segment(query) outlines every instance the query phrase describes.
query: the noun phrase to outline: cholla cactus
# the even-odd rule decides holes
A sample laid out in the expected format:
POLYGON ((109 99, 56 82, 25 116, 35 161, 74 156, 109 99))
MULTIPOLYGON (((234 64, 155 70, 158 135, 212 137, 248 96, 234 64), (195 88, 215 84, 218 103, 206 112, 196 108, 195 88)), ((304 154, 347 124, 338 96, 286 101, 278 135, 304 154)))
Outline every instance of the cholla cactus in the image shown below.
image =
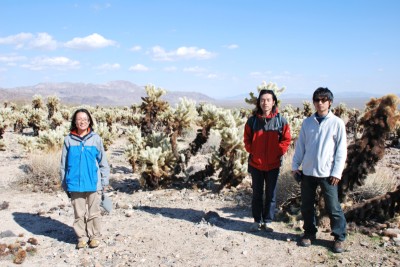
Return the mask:
POLYGON ((201 126, 201 129, 197 130, 197 134, 195 139, 189 144, 189 148, 184 152, 185 160, 186 165, 192 156, 196 155, 201 148, 207 141, 210 135, 210 130, 217 125, 218 120, 220 116, 218 115, 222 110, 214 105, 210 104, 202 104, 198 110, 200 114, 200 118, 197 123, 201 126))
POLYGON ((50 128, 54 130, 55 129, 60 126, 64 123, 64 120, 62 114, 60 112, 56 112, 55 115, 54 113, 50 119, 50 128))
POLYGON ((303 116, 306 117, 310 117, 313 113, 314 108, 313 107, 312 103, 308 101, 303 101, 303 116))
POLYGON ((160 100, 161 96, 167 92, 161 88, 156 89, 154 85, 148 85, 145 87, 148 97, 142 97, 143 101, 140 108, 145 117, 143 119, 141 123, 141 128, 143 135, 147 135, 153 132, 153 130, 157 128, 157 115, 165 111, 169 108, 169 104, 165 101, 160 100))
POLYGON ((37 109, 44 109, 45 106, 44 105, 43 99, 41 95, 34 95, 32 101, 32 108, 37 109))
POLYGON ((60 126, 53 130, 54 129, 52 129, 44 131, 40 131, 36 143, 36 147, 42 150, 47 151, 57 151, 61 149, 63 144, 64 138, 68 133, 68 131, 67 127, 60 127, 60 126))
POLYGON ((129 144, 125 150, 125 155, 128 159, 128 160, 131 165, 133 173, 134 171, 135 173, 137 162, 139 155, 140 151, 144 148, 145 142, 141 135, 141 132, 139 128, 135 126, 132 126, 127 129, 127 136, 130 144, 129 144))
POLYGON ((24 128, 29 128, 27 115, 26 113, 18 112, 14 112, 12 115, 11 121, 15 122, 14 123, 14 132, 17 132, 22 133, 24 128))
MULTIPOLYGON (((177 144, 177 138, 182 135, 182 131, 188 128, 193 125, 197 118, 196 104, 193 100, 189 100, 185 98, 181 98, 175 109, 169 109, 165 112, 160 115, 160 118, 163 122, 166 127, 165 132, 170 135, 170 141, 173 153, 177 159, 183 159, 178 164, 183 163, 184 159, 184 155, 180 156, 178 151, 177 144)), ((176 170, 178 173, 183 166, 180 166, 180 168, 177 168, 176 170)))
MULTIPOLYGON (((285 87, 279 88, 277 84, 272 82, 269 82, 268 84, 264 81, 263 80, 262 84, 257 87, 258 94, 261 90, 270 90, 274 91, 274 92, 277 97, 279 99, 278 95, 279 96, 286 88, 285 87)), ((245 102, 252 105, 256 106, 258 96, 254 95, 254 93, 252 92, 250 92, 250 98, 245 98, 245 102)), ((278 99, 278 101, 278 106, 280 102, 278 99)))
POLYGON ((18 143, 19 145, 20 143, 26 152, 30 152, 34 151, 37 147, 37 138, 28 136, 20 136, 18 139, 18 143))
POLYGON ((9 125, 9 119, 11 116, 11 109, 9 108, 0 108, 0 139, 2 139, 6 129, 9 125))
POLYGON ((60 107, 60 99, 56 96, 48 96, 47 101, 48 115, 48 119, 51 119, 55 113, 59 111, 60 107))
POLYGON ((221 135, 221 141, 219 149, 215 150, 205 169, 194 174, 191 179, 195 181, 204 181, 204 178, 208 176, 213 175, 216 170, 221 169, 219 174, 220 182, 219 191, 225 186, 237 186, 247 175, 247 153, 244 147, 243 138, 245 121, 246 119, 241 116, 240 111, 223 110, 219 112, 219 118, 215 128, 217 134, 221 135))
POLYGON ((299 113, 294 110, 292 105, 287 105, 283 108, 281 112, 288 122, 290 126, 291 137, 291 144, 293 144, 298 137, 301 127, 302 123, 305 118, 302 114, 299 113))
POLYGON ((349 116, 349 112, 348 108, 347 108, 345 103, 338 103, 340 104, 336 107, 332 109, 332 112, 337 116, 341 118, 346 122, 347 121, 349 116))
POLYGON ((163 133, 153 133, 147 137, 146 144, 147 145, 145 149, 140 151, 139 157, 139 161, 141 166, 142 176, 141 174, 142 183, 152 188, 157 188, 164 179, 167 180, 171 179, 173 172, 174 167, 176 163, 176 159, 172 151, 171 145, 168 136, 163 133))
POLYGON ((64 108, 60 110, 60 112, 62 116, 63 119, 67 121, 71 120, 70 119, 71 114, 70 110, 64 108))
POLYGON ((40 109, 33 109, 27 114, 28 120, 28 124, 33 130, 33 134, 34 136, 38 136, 39 135, 39 131, 48 129, 49 125, 46 119, 46 113, 44 110, 40 109))
POLYGON ((107 151, 109 147, 113 142, 117 133, 117 130, 115 126, 111 128, 111 132, 108 126, 104 123, 98 123, 96 127, 96 131, 102 139, 103 141, 104 149, 107 151))
POLYGON ((359 123, 363 126, 364 131, 362 137, 354 143, 349 145, 346 166, 343 172, 341 183, 341 198, 344 199, 345 197, 344 193, 349 190, 353 190, 353 186, 362 186, 366 177, 369 172, 375 172, 375 167, 378 161, 384 156, 385 148, 385 137, 389 132, 394 131, 396 126, 400 123, 400 114, 397 108, 400 101, 396 95, 390 94, 378 99, 374 98, 369 102, 367 104, 364 114, 359 123))

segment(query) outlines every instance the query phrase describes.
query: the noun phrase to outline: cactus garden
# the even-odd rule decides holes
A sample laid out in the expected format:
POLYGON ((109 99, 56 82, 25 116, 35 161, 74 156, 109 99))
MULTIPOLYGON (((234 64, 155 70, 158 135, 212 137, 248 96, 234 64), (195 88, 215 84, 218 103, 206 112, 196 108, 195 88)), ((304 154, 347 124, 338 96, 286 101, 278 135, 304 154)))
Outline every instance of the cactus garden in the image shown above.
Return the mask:
MULTIPOLYGON (((400 98, 393 94, 371 99, 363 109, 348 108, 345 103, 334 103, 333 112, 344 120, 347 132, 348 156, 340 187, 340 199, 348 222, 349 242, 357 253, 338 256, 328 256, 320 252, 326 250, 323 245, 304 252, 294 244, 303 224, 300 212, 300 188, 290 173, 294 147, 303 119, 314 113, 312 103, 305 100, 300 108, 279 103, 279 110, 291 126, 292 144, 283 161, 278 182, 278 204, 275 234, 248 234, 246 228, 251 220, 251 179, 248 173, 248 154, 244 148, 243 137, 245 121, 254 111, 258 91, 265 89, 273 90, 279 98, 287 89, 274 83, 263 83, 243 101, 251 108, 226 109, 209 103, 198 103, 193 99, 183 98, 175 105, 171 105, 161 97, 169 92, 152 84, 145 87, 147 95, 140 103, 132 103, 131 107, 72 106, 62 103, 57 96, 34 96, 29 104, 18 105, 7 101, 0 109, 0 149, 2 173, 0 184, 0 216, 4 219, 0 232, 0 264, 23 263, 37 265, 51 264, 94 266, 202 266, 200 258, 210 257, 219 261, 207 260, 206 266, 221 266, 221 260, 240 266, 246 265, 248 257, 262 257, 257 251, 268 245, 277 256, 275 265, 279 266, 283 258, 289 257, 289 265, 304 264, 311 260, 314 265, 330 265, 348 261, 351 266, 366 266, 379 261, 382 266, 393 266, 400 263, 398 256, 400 244, 400 98), (67 248, 75 242, 71 226, 73 214, 70 203, 59 182, 60 153, 64 138, 68 134, 71 116, 76 108, 87 108, 95 120, 94 130, 102 137, 111 170, 110 185, 106 190, 113 202, 114 212, 103 216, 105 235, 101 249, 84 255, 67 248), (34 244, 26 240, 33 235, 40 241, 34 244), (185 253, 185 246, 192 247, 191 253, 185 253)), ((329 222, 324 214, 323 198, 317 197, 318 223, 329 231, 329 222)), ((328 236, 330 231, 320 233, 328 236)))

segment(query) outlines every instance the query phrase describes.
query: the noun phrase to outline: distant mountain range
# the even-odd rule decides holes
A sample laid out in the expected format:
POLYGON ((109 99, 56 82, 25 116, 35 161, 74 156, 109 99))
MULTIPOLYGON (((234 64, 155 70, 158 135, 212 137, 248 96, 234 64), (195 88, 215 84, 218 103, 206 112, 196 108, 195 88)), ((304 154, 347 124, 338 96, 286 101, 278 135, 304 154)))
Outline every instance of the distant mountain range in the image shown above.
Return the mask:
MULTIPOLYGON (((139 86, 133 83, 126 81, 112 81, 105 84, 75 83, 66 82, 62 83, 41 83, 33 86, 29 86, 10 88, 0 88, 0 101, 5 101, 30 102, 35 94, 40 95, 44 98, 55 95, 60 98, 61 102, 67 104, 80 105, 85 104, 90 105, 113 106, 129 106, 142 101, 141 97, 147 96, 146 92, 143 86, 139 86)), ((184 97, 196 100, 196 102, 214 102, 216 100, 202 93, 192 92, 167 91, 167 93, 161 98, 173 105, 178 102, 180 98, 184 97)))
MULTIPOLYGON (((34 94, 41 95, 44 99, 48 96, 55 95, 59 97, 62 103, 73 105, 81 105, 85 104, 93 106, 97 105, 106 106, 129 106, 133 104, 141 103, 143 97, 147 96, 146 92, 143 86, 139 86, 128 81, 113 81, 103 84, 79 83, 62 82, 64 83, 41 83, 33 86, 29 86, 10 88, 0 88, 0 102, 8 101, 30 103, 34 94)), ((162 97, 163 100, 168 101, 170 105, 174 105, 179 102, 179 99, 184 97, 195 100, 198 103, 205 102, 228 108, 238 108, 242 107, 251 108, 253 107, 245 103, 244 99, 249 97, 249 93, 222 99, 215 99, 201 93, 197 92, 167 91, 167 94, 162 97)), ((380 97, 381 95, 363 92, 335 92, 334 106, 340 103, 344 103, 349 107, 360 108, 364 108, 365 104, 373 97, 380 97)), ((302 106, 303 101, 310 101, 311 95, 300 93, 288 93, 284 92, 279 98, 283 106, 289 104, 296 106, 302 106)))

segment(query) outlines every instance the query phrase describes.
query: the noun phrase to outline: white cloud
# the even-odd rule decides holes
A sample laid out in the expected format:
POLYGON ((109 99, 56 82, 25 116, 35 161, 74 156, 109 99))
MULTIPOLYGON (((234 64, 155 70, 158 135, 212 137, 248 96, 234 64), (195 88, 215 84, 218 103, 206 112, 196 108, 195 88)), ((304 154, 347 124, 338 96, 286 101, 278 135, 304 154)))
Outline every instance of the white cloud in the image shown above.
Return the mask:
POLYGON ((235 44, 232 44, 224 46, 228 49, 233 49, 231 50, 239 48, 239 45, 235 44))
POLYGON ((150 54, 151 53, 153 60, 162 61, 173 61, 181 59, 207 59, 211 58, 215 56, 215 54, 204 49, 195 47, 179 47, 178 49, 170 51, 167 51, 163 48, 159 46, 154 46, 151 50, 150 54))
POLYGON ((29 46, 33 48, 36 48, 46 50, 55 50, 57 47, 57 43, 53 38, 52 36, 47 33, 43 32, 45 33, 38 33, 36 37, 35 37, 29 42, 29 46))
POLYGON ((145 72, 150 70, 149 68, 141 64, 137 64, 135 65, 130 67, 129 69, 130 71, 141 72, 145 72))
POLYGON ((112 64, 107 63, 100 65, 94 68, 94 69, 103 70, 117 70, 121 68, 120 64, 116 63, 112 64))
POLYGON ((143 48, 141 46, 135 45, 137 46, 133 46, 133 47, 129 49, 130 51, 135 52, 139 51, 143 48))
POLYGON ((177 71, 177 67, 173 66, 169 66, 171 67, 165 67, 163 70, 167 72, 173 72, 177 71))
POLYGON ((207 71, 205 68, 197 67, 199 66, 195 66, 193 67, 188 67, 183 69, 184 72, 201 73, 203 73, 207 71))
POLYGON ((209 79, 215 79, 219 77, 215 74, 211 74, 213 73, 207 75, 208 80, 209 79))
POLYGON ((376 71, 380 72, 384 72, 384 69, 382 68, 378 68, 378 70, 376 71))
POLYGON ((32 60, 29 64, 23 64, 22 67, 27 68, 31 70, 36 70, 51 69, 51 68, 59 70, 77 69, 81 66, 80 65, 79 61, 72 60, 68 58, 64 57, 37 57, 32 60))
POLYGON ((15 45, 15 48, 18 49, 23 48, 26 42, 33 38, 33 34, 29 33, 19 33, 19 34, 7 36, 7 37, 0 38, 0 44, 11 45, 15 45))
POLYGON ((15 55, 3 56, 0 55, 0 62, 5 62, 3 63, 11 64, 19 61, 23 61, 27 59, 25 56, 19 56, 15 55))
POLYGON ((64 46, 68 48, 82 50, 86 50, 102 48, 110 46, 114 46, 117 44, 115 41, 106 39, 102 36, 96 33, 95 33, 83 38, 81 38, 77 37, 72 39, 72 40, 65 43, 64 46))

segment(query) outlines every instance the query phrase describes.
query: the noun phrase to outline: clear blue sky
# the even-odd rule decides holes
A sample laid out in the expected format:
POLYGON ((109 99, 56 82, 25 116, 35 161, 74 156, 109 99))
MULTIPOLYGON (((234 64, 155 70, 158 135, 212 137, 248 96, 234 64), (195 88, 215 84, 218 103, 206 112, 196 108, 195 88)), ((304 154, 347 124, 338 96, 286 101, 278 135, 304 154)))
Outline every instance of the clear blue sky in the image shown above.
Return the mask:
POLYGON ((197 91, 216 98, 229 97, 254 91, 262 81, 273 82, 286 87, 285 93, 303 93, 310 94, 319 86, 329 87, 333 92, 346 91, 362 91, 372 93, 400 93, 400 1, 338 0, 334 1, 288 0, 277 1, 261 0, 130 0, 109 1, 25 0, 0 0, 0 87, 5 88, 38 84, 44 82, 67 82, 104 83, 115 80, 126 80, 139 85, 151 84, 173 91, 197 91))

